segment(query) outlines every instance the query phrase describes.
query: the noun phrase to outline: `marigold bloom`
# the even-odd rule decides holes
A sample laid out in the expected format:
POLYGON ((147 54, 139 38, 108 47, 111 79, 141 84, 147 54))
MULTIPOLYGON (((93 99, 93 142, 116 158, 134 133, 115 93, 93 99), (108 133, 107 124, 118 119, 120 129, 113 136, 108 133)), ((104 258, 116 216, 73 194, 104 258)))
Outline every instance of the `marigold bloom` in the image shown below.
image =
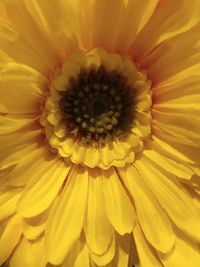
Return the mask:
POLYGON ((1 0, 0 5, 0 193, 0 265, 12 267, 132 267, 200 267, 199 245, 200 241, 200 157, 200 0, 34 0, 1 0))

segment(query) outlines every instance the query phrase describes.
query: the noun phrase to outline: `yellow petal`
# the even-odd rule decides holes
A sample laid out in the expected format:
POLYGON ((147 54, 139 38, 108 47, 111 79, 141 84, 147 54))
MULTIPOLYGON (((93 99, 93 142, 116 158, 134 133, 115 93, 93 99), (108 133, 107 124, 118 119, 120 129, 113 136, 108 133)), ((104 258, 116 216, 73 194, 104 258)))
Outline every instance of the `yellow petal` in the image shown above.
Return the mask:
POLYGON ((162 262, 164 266, 169 267, 186 267, 190 266, 193 267, 200 266, 200 259, 199 246, 197 243, 193 242, 192 241, 181 234, 177 237, 176 241, 175 246, 172 252, 167 255, 159 255, 162 262))
POLYGON ((148 113, 135 111, 135 114, 136 116, 134 120, 134 125, 132 129, 132 132, 136 134, 137 136, 141 137, 145 137, 149 135, 150 135, 151 131, 151 126, 150 121, 151 123, 151 117, 148 113))
POLYGON ((145 182, 149 186, 153 193, 160 203, 162 207, 166 210, 169 216, 179 228, 192 237, 196 240, 200 240, 200 234, 198 230, 199 228, 199 217, 195 209, 191 198, 185 191, 178 182, 174 181, 175 177, 164 171, 160 171, 160 169, 155 167, 153 163, 151 163, 145 158, 141 159, 143 160, 138 160, 135 164, 145 182))
POLYGON ((146 238, 157 250, 164 252, 168 252, 173 247, 175 239, 171 224, 165 212, 160 205, 146 185, 137 171, 133 166, 129 166, 128 168, 120 169, 119 168, 119 172, 128 189, 133 197, 136 207, 138 218, 139 224, 140 224, 146 238))
POLYGON ((100 255, 104 254, 107 250, 111 242, 113 234, 113 230, 107 217, 105 210, 103 197, 102 184, 100 174, 96 171, 91 169, 89 172, 89 178, 88 197, 88 201, 86 211, 84 226, 85 233, 88 246, 93 253, 100 255))
POLYGON ((33 240, 33 241, 39 238, 44 233, 46 225, 48 215, 48 211, 45 212, 41 214, 36 217, 32 218, 23 218, 22 221, 22 229, 23 233, 26 238, 26 239, 33 240))
POLYGON ((165 155, 165 148, 167 153, 168 153, 168 149, 170 148, 172 157, 174 158, 174 155, 177 154, 177 157, 188 163, 193 163, 193 165, 198 164, 200 163, 199 158, 199 147, 200 147, 198 142, 196 143, 183 139, 177 138, 177 137, 166 132, 157 127, 157 131, 156 133, 157 137, 153 136, 153 139, 157 141, 155 142, 161 146, 164 152, 165 155), (162 145, 159 144, 163 143, 162 144, 162 145))
POLYGON ((190 180, 192 176, 193 174, 194 176, 194 171, 188 166, 182 164, 176 161, 164 156, 163 154, 156 151, 155 152, 154 148, 151 150, 146 150, 144 151, 144 155, 148 157, 151 160, 156 163, 159 167, 164 169, 180 178, 190 180))
MULTIPOLYGON (((116 245, 117 249, 115 257, 112 264, 117 267, 129 267, 130 257, 131 241, 132 235, 128 234, 123 236, 117 235, 116 238, 116 245)), ((132 267, 132 265, 130 266, 132 267)))
POLYGON ((4 169, 11 166, 11 165, 15 164, 21 160, 19 159, 27 153, 30 153, 32 150, 36 148, 36 143, 38 140, 40 136, 41 132, 41 130, 30 129, 26 129, 13 132, 10 133, 5 135, 0 136, 0 145, 1 149, 0 158, 0 169, 4 169))
POLYGON ((37 172, 33 175, 30 181, 25 188, 23 193, 18 203, 18 211, 22 216, 27 217, 33 217, 41 213, 47 209, 50 205, 56 196, 60 189, 63 183, 66 178, 71 166, 66 166, 61 159, 57 159, 53 160, 53 159, 48 162, 44 162, 42 168, 37 172))
POLYGON ((183 32, 185 32, 190 29, 199 22, 200 18, 199 13, 200 8, 200 4, 198 0, 191 1, 189 0, 184 0, 182 1, 160 1, 153 15, 150 20, 145 27, 141 32, 136 40, 136 41, 131 50, 136 57, 140 58, 147 54, 154 47, 166 40, 183 32))
POLYGON ((33 175, 42 169, 45 162, 46 161, 50 160, 51 158, 49 151, 48 152, 49 147, 43 146, 41 147, 33 148, 29 153, 23 154, 19 160, 18 164, 12 170, 7 176, 6 183, 8 185, 17 187, 26 185, 29 182, 33 175))
POLYGON ((132 231, 135 221, 135 212, 132 204, 131 203, 129 198, 125 191, 115 170, 111 168, 112 169, 102 171, 103 187, 105 203, 108 218, 115 229, 115 230, 122 235, 126 233, 130 233, 132 231))
POLYGON ((111 241, 111 243, 107 251, 102 255, 97 255, 93 253, 90 253, 90 255, 91 261, 92 261, 98 266, 107 266, 107 264, 109 264, 113 259, 116 251, 116 247, 115 236, 114 234, 113 237, 111 241))
POLYGON ((12 252, 18 242, 19 241, 22 229, 21 228, 21 220, 19 216, 17 215, 16 215, 12 217, 0 224, 0 246, 1 250, 0 257, 0 264, 3 264, 8 258, 12 252))
POLYGON ((44 247, 43 242, 44 244, 44 238, 42 238, 34 242, 30 242, 24 238, 23 238, 20 243, 16 249, 9 262, 9 266, 12 267, 19 267, 23 266, 30 267, 45 267, 46 265, 46 261, 44 251, 44 247))
POLYGON ((4 191, 6 192, 0 191, 0 211, 1 209, 0 217, 0 221, 4 220, 5 219, 11 215, 16 212, 16 205, 18 201, 22 191, 21 189, 12 189, 14 190, 4 191))
POLYGON ((68 177, 67 182, 54 207, 50 213, 50 216, 47 225, 47 231, 46 244, 48 256, 48 260, 52 263, 56 265, 62 263, 64 259, 70 251, 73 245, 79 237, 83 226, 83 222, 85 213, 86 200, 87 196, 88 178, 88 172, 83 168, 79 166, 73 168, 68 177))
POLYGON ((134 228, 133 235, 133 236, 135 240, 138 254, 139 254, 140 264, 141 267, 161 267, 163 266, 157 257, 155 251, 154 252, 152 248, 148 243, 148 242, 145 238, 139 226, 138 225, 134 228))
POLYGON ((178 149, 168 142, 164 141, 160 138, 154 135, 152 137, 156 144, 158 149, 165 155, 170 155, 175 159, 177 159, 184 162, 190 163, 194 163, 188 156, 183 153, 178 149))
POLYGON ((196 143, 198 144, 200 140, 200 119, 195 116, 195 113, 191 115, 186 114, 183 116, 184 115, 178 113, 164 112, 153 110, 152 115, 153 113, 154 122, 153 120, 154 125, 155 125, 162 129, 171 135, 176 137, 179 138, 185 139, 185 141, 189 144, 196 143))
POLYGON ((75 244, 74 246, 65 260, 61 266, 62 267, 82 267, 89 267, 90 265, 89 254, 88 249, 86 245, 81 243, 82 242, 78 240, 75 244))
POLYGON ((28 67, 14 63, 9 63, 4 66, 0 73, 0 92, 3 97, 1 98, 0 103, 0 112, 5 113, 36 113, 40 112, 40 106, 42 99, 41 95, 45 85, 46 79, 40 74, 36 71, 28 67))
POLYGON ((145 69, 148 68, 148 72, 149 76, 154 82, 154 86, 155 86, 164 81, 169 79, 178 73, 191 67, 194 65, 199 63, 200 57, 198 52, 200 48, 199 31, 198 27, 195 28, 187 32, 172 38, 167 41, 163 43, 148 56, 144 60, 141 64, 145 69))

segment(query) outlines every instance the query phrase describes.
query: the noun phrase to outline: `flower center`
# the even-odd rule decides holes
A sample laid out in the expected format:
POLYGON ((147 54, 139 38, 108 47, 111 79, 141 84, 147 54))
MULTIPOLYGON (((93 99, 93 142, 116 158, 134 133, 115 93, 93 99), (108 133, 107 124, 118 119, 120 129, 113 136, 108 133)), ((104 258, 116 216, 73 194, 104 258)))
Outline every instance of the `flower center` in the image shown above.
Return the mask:
POLYGON ((98 68, 91 68, 90 70, 82 69, 79 75, 75 78, 71 78, 69 89, 60 93, 61 97, 59 105, 63 117, 67 126, 69 133, 75 134, 85 144, 95 144, 102 145, 106 142, 115 138, 119 138, 123 137, 129 133, 132 125, 134 114, 134 92, 133 88, 129 87, 125 77, 116 70, 108 72, 102 65, 98 68))
POLYGON ((113 53, 109 53, 101 48, 96 48, 88 52, 81 51, 67 59, 63 64, 61 69, 56 70, 54 77, 51 81, 49 91, 40 120, 40 122, 44 127, 46 140, 54 152, 68 162, 72 162, 76 164, 81 164, 92 168, 97 166, 104 169, 114 166, 122 167, 128 163, 133 162, 135 158, 135 154, 143 149, 143 142, 150 135, 151 129, 150 123, 151 119, 150 109, 151 105, 151 83, 148 79, 146 73, 140 70, 133 62, 129 56, 123 56, 113 53))

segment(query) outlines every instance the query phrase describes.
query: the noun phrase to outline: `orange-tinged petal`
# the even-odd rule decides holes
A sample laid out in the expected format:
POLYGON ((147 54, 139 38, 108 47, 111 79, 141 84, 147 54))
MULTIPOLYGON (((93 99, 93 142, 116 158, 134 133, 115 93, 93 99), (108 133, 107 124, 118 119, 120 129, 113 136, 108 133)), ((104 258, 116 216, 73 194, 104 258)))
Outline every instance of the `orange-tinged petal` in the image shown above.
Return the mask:
POLYGON ((160 0, 142 0, 144 1, 138 0, 129 0, 127 1, 123 1, 127 3, 125 3, 125 8, 121 24, 118 30, 118 38, 116 48, 117 51, 119 51, 124 54, 127 53, 129 48, 130 48, 138 34, 142 30, 149 20, 153 14, 156 7, 159 1, 160 0))
POLYGON ((0 50, 0 71, 4 66, 4 65, 8 63, 13 62, 13 61, 4 51, 0 50))
POLYGON ((77 51, 81 45, 80 34, 79 14, 78 1, 76 0, 67 0, 69 1, 61 0, 51 0, 50 2, 46 2, 46 0, 36 0, 32 3, 36 6, 32 11, 34 15, 45 27, 48 32, 48 34, 52 39, 62 56, 65 57, 71 55, 77 51))
POLYGON ((87 170, 80 166, 75 166, 69 174, 67 182, 63 190, 57 200, 52 210, 47 224, 46 237, 46 244, 48 256, 49 261, 54 264, 61 264, 70 251, 72 247, 79 237, 83 226, 87 196, 88 182, 88 175, 87 170))
POLYGON ((155 47, 162 42, 190 29, 199 22, 200 18, 199 14, 200 6, 200 2, 197 0, 192 1, 188 0, 179 1, 169 0, 167 1, 163 0, 158 2, 159 3, 154 13, 151 18, 147 24, 138 36, 133 46, 130 50, 137 59, 138 60, 143 57, 147 54, 155 47))
POLYGON ((1 20, 0 23, 0 49, 5 53, 12 59, 20 64, 24 64, 29 66, 45 74, 49 73, 49 68, 46 64, 46 62, 41 59, 41 55, 38 54, 27 40, 20 35, 12 26, 12 25, 6 22, 1 20))
POLYGON ((199 30, 199 26, 198 26, 185 33, 183 33, 168 40, 159 45, 151 54, 143 59, 140 63, 143 68, 148 69, 148 74, 151 80, 153 80, 155 86, 169 79, 178 73, 187 69, 199 63, 200 57, 198 52, 200 48, 200 43, 199 39, 200 35, 199 30))
POLYGON ((93 47, 103 47, 109 51, 112 51, 116 44, 116 40, 118 37, 119 32, 118 31, 119 27, 121 23, 121 19, 124 11, 124 1, 120 0, 119 1, 111 0, 103 1, 105 0, 100 0, 97 7, 95 11, 93 29, 94 27, 93 40, 93 47), (110 14, 111 9, 112 11, 112 17, 110 14))
POLYGON ((20 129, 34 122, 34 118, 22 118, 24 117, 13 118, 6 115, 0 115, 0 135, 7 134, 20 129))
POLYGON ((45 61, 47 66, 51 68, 57 64, 60 59, 53 40, 51 36, 49 36, 47 30, 46 25, 42 19, 38 6, 34 0, 27 1, 23 0, 21 1, 13 0, 11 1, 4 1, 4 5, 7 12, 7 17, 8 15, 10 21, 18 31, 32 46, 38 53, 43 61, 45 61))
POLYGON ((80 8, 79 11, 80 11, 79 15, 81 26, 81 36, 83 43, 84 47, 90 50, 93 48, 93 29, 92 25, 94 25, 95 18, 94 14, 95 10, 97 7, 98 1, 96 0, 80 0, 78 4, 80 8))

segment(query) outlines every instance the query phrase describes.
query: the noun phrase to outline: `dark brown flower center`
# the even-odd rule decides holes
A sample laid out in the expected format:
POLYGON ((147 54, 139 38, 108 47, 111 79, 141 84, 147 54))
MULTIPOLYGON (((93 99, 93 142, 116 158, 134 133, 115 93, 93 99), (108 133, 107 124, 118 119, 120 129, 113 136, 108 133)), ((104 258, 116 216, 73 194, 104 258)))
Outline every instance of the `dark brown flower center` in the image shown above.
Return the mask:
POLYGON ((113 138, 120 138, 125 136, 129 133, 132 126, 134 115, 134 89, 128 86, 126 78, 117 71, 107 72, 103 66, 98 69, 92 68, 90 71, 82 70, 77 78, 72 78, 70 84, 69 88, 66 88, 66 91, 62 92, 60 103, 60 108, 63 117, 66 122, 69 133, 74 134, 77 138, 81 138, 85 144, 90 144, 92 143, 100 145, 105 144, 105 140, 113 140, 113 138))

